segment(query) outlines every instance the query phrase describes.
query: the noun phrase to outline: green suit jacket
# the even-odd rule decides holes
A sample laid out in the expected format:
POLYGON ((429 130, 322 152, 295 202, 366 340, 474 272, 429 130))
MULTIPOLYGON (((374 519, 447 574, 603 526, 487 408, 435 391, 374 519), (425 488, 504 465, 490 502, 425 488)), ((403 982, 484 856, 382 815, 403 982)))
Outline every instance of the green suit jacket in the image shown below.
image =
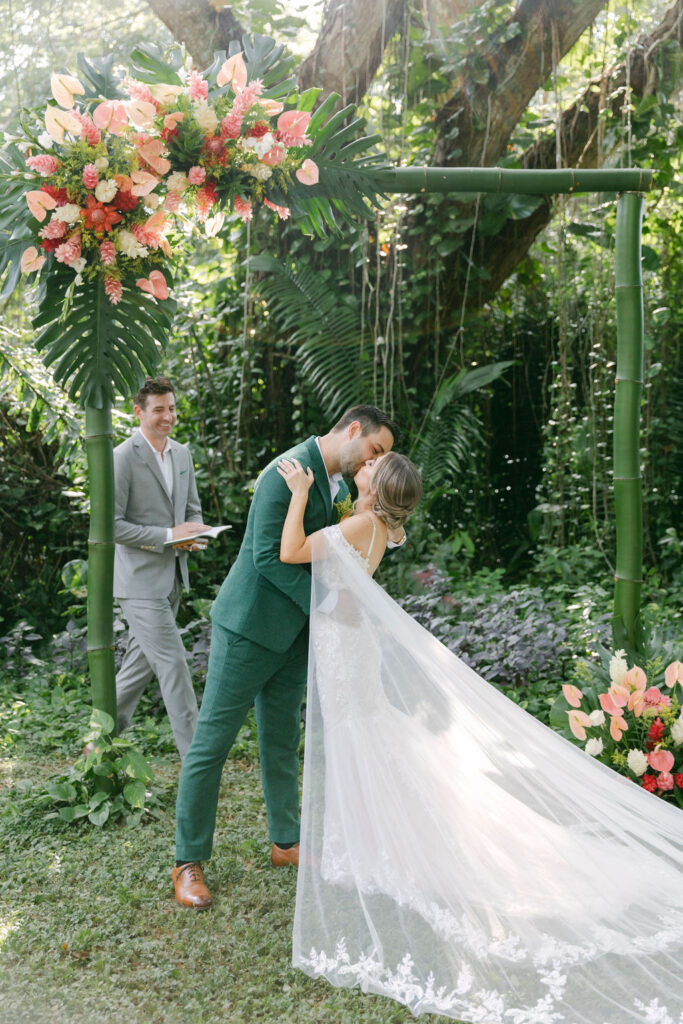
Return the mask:
MULTIPOLYGON (((306 623, 309 615, 311 583, 310 566, 282 564, 279 554, 283 526, 292 494, 275 467, 281 457, 296 457, 304 467, 313 469, 315 481, 309 492, 304 518, 306 536, 336 522, 337 514, 330 497, 329 478, 315 438, 311 437, 275 459, 265 468, 257 479, 244 537, 238 556, 220 590, 212 610, 212 621, 275 652, 284 652, 290 647, 306 623)), ((348 496, 348 489, 343 481, 334 503, 342 501, 348 496)))

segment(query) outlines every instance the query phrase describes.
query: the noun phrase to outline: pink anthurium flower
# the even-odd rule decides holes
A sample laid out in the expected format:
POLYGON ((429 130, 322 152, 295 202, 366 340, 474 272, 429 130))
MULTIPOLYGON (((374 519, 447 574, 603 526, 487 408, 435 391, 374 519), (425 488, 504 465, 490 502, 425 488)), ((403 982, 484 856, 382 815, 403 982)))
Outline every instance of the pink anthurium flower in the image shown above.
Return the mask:
POLYGON ((621 716, 621 708, 613 699, 610 693, 608 692, 599 694, 599 700, 602 710, 606 713, 613 716, 616 715, 621 716))
POLYGON ((302 183, 308 185, 313 185, 317 183, 319 179, 319 171, 317 165, 310 159, 306 159, 300 168, 296 170, 296 178, 302 183))
POLYGON ((568 712, 569 726, 574 736, 581 741, 586 740, 586 727, 591 727, 591 722, 589 717, 585 712, 578 710, 573 710, 568 712))
POLYGON ((615 715, 610 720, 610 734, 616 742, 620 741, 624 732, 627 731, 628 727, 626 720, 620 715, 615 715))
POLYGON ((65 109, 69 110, 74 107, 74 95, 85 95, 85 90, 81 82, 77 78, 62 74, 51 74, 51 86, 52 94, 57 103, 65 109))
POLYGON ((92 115, 95 126, 100 130, 109 131, 114 134, 119 134, 128 122, 128 116, 124 104, 119 101, 104 101, 95 108, 92 115))
POLYGON ((567 702, 574 708, 579 708, 580 706, 583 695, 580 689, 574 685, 568 684, 562 684, 562 691, 567 702))
POLYGON ((155 175, 146 171, 136 171, 131 173, 131 177, 133 184, 131 191, 132 195, 140 197, 145 196, 150 194, 159 182, 159 178, 155 175))
POLYGON ((45 110, 45 122, 46 130, 53 140, 61 145, 64 141, 65 131, 75 136, 80 136, 82 125, 70 111, 60 109, 48 104, 45 110))
POLYGON ((30 273, 39 270, 45 262, 46 257, 40 254, 35 246, 30 246, 23 252, 21 260, 21 271, 25 273, 30 273))
POLYGON ((55 209, 57 205, 57 201, 46 192, 39 190, 33 190, 25 193, 26 201, 32 215, 40 222, 44 221, 48 211, 55 209))
POLYGON ((630 690, 644 690, 647 683, 647 678, 645 672, 638 666, 633 666, 620 680, 620 686, 628 686, 630 690))
POLYGON ((675 760, 674 756, 670 751, 661 749, 650 752, 647 756, 648 761, 650 765, 655 771, 662 772, 670 772, 675 760))
POLYGON ((311 114, 303 111, 293 110, 281 114, 277 123, 277 130, 289 136, 293 139, 303 139, 309 124, 311 118, 311 114))
POLYGON ((220 88, 230 83, 235 93, 242 92, 247 82, 247 69, 240 50, 240 52, 226 60, 220 69, 217 76, 217 83, 220 88))
POLYGON ((163 142, 159 139, 152 139, 137 147, 137 152, 142 158, 158 175, 163 176, 167 174, 171 168, 170 161, 161 155, 165 150, 163 142))
POLYGON ((267 117, 272 117, 281 113, 284 108, 284 104, 280 102, 271 99, 259 98, 259 105, 263 110, 267 117))
POLYGON ((141 278, 136 281, 136 285, 142 290, 153 295, 156 299, 161 300, 168 298, 169 292, 167 284, 163 275, 160 271, 155 270, 150 273, 149 279, 141 278))
POLYGON ((683 684, 683 663, 679 661, 674 661, 665 669, 665 682, 666 686, 672 688, 677 682, 683 684))
POLYGON ((154 104, 143 100, 133 100, 125 104, 129 121, 138 127, 147 128, 152 126, 156 111, 154 104))
POLYGON ((185 118, 185 113, 178 111, 167 114, 164 118, 164 126, 168 131, 173 131, 180 122, 185 118))

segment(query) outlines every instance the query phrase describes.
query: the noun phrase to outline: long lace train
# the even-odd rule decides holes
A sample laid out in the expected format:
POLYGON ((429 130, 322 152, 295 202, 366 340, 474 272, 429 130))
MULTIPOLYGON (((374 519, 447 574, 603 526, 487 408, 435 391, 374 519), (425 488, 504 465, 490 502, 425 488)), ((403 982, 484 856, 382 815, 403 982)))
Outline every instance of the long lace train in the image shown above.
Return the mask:
POLYGON ((311 976, 393 997, 416 1013, 430 1012, 477 1024, 683 1024, 683 814, 598 763, 535 720, 484 681, 402 611, 372 579, 336 526, 324 531, 314 560, 301 850, 293 940, 293 964, 311 976))

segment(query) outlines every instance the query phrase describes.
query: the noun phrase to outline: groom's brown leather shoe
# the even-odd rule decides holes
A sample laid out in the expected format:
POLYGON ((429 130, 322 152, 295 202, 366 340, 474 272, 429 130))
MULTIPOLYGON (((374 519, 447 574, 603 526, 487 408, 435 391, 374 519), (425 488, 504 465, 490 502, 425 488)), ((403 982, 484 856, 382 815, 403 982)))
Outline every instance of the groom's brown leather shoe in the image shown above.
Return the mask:
POLYGON ((271 864, 275 867, 291 865, 298 867, 299 863, 299 843, 287 849, 283 849, 275 844, 273 844, 271 852, 271 864))
POLYGON ((176 899, 179 904, 201 910, 211 907, 212 899, 210 893, 205 883, 202 870, 200 864, 196 862, 192 862, 173 868, 172 879, 174 884, 176 899))

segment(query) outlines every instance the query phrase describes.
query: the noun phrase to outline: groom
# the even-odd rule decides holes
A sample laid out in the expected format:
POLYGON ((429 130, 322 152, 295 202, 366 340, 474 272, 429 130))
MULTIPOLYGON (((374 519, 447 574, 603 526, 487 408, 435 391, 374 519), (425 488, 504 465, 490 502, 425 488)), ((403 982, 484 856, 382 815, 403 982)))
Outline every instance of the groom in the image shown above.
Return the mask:
MULTIPOLYGON (((272 865, 298 864, 299 818, 298 763, 301 705, 306 689, 310 592, 310 566, 282 564, 279 557, 281 535, 291 496, 286 484, 276 470, 280 455, 265 468, 257 480, 242 546, 212 609, 212 635, 206 683, 195 735, 182 767, 177 800, 176 865, 172 873, 177 902, 203 910, 212 904, 199 863, 211 855, 221 774, 225 760, 252 703, 255 705, 263 786, 272 848, 272 865)), ((316 483, 310 490, 303 525, 307 535, 338 521, 335 506, 349 496, 341 475, 352 476, 369 460, 391 449, 399 434, 397 426, 375 406, 357 406, 347 411, 326 435, 311 438, 285 453, 313 471, 316 483)))

